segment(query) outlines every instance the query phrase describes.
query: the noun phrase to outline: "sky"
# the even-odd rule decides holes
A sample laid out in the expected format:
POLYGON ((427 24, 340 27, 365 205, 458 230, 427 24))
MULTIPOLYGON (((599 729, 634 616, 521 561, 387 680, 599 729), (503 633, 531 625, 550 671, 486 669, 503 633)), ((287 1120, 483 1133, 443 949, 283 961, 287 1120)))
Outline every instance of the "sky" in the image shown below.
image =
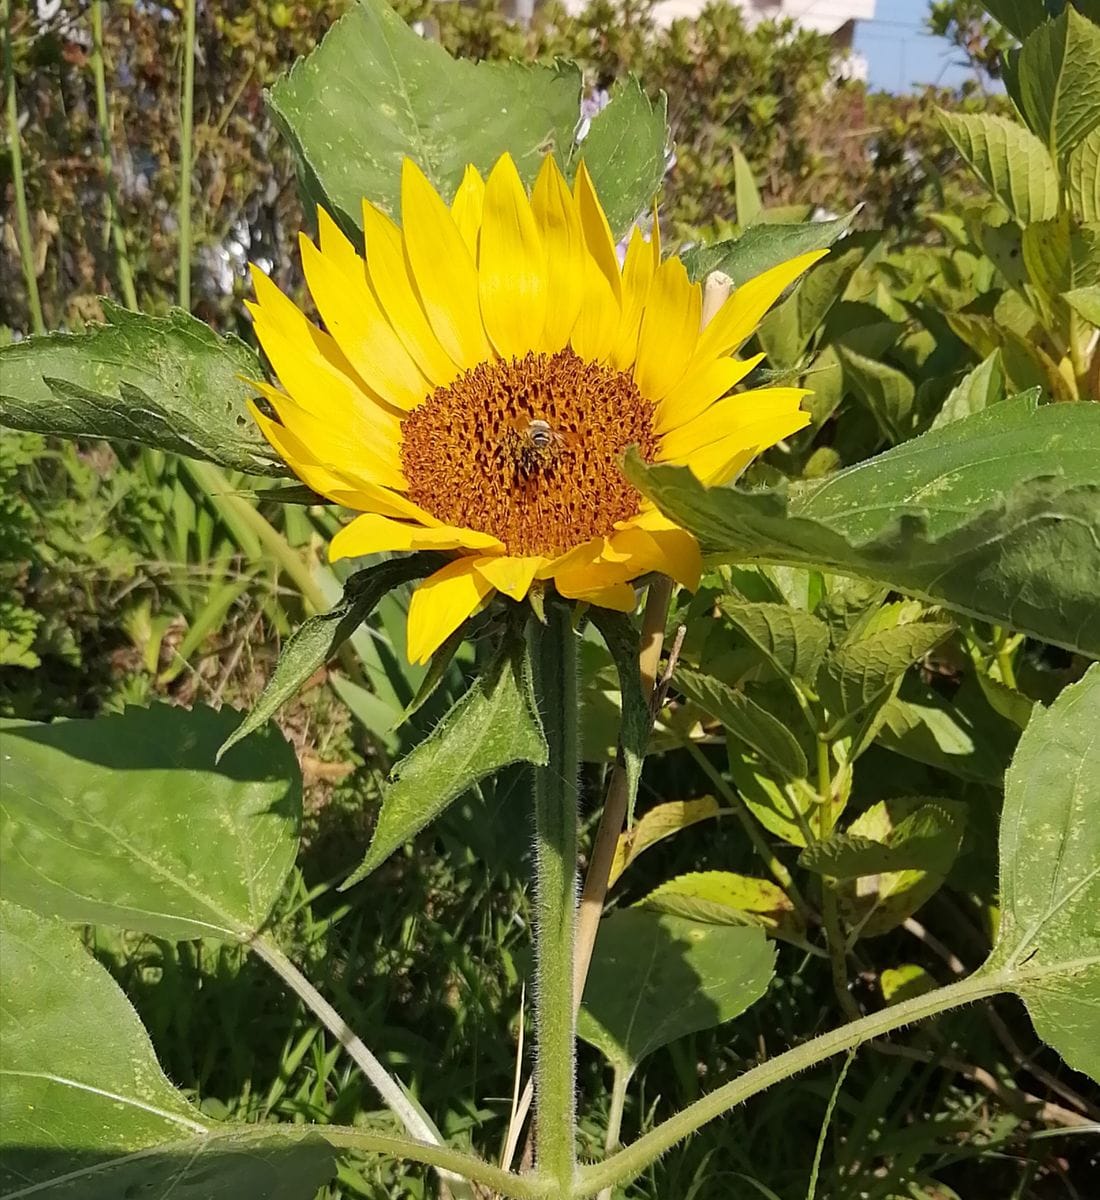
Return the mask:
POLYGON ((930 6, 929 0, 876 0, 874 19, 856 22, 855 48, 866 56, 869 66, 869 85, 875 89, 895 92, 909 90, 911 86, 929 83, 956 87, 972 74, 963 64, 961 54, 944 39, 928 36, 924 31, 924 22, 930 6))

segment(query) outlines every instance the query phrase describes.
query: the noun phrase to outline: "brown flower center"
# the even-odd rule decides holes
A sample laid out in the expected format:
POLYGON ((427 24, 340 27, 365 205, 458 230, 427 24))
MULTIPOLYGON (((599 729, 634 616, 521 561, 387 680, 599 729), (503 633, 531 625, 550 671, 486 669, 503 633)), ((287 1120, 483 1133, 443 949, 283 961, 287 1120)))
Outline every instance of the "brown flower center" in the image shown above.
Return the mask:
POLYGON ((622 474, 617 459, 628 446, 637 445, 644 459, 653 460, 658 444, 652 429, 653 405, 642 397, 630 375, 584 360, 568 349, 553 354, 529 353, 521 360, 485 362, 465 373, 448 386, 439 388, 402 421, 402 463, 411 500, 444 522, 495 535, 516 555, 556 555, 595 536, 611 534, 615 523, 637 514, 641 497, 622 474))

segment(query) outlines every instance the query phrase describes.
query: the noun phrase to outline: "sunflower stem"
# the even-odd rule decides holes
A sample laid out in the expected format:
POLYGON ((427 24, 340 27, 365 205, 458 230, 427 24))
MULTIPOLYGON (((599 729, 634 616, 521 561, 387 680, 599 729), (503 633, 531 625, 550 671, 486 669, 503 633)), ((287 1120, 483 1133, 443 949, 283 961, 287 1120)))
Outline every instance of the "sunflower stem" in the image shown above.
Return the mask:
POLYGON ((546 606, 546 624, 530 623, 529 646, 533 678, 549 750, 547 765, 535 769, 534 792, 536 839, 536 978, 535 999, 537 1038, 536 1079, 536 1162, 540 1174, 554 1182, 557 1200, 566 1200, 573 1195, 575 1164, 575 1024, 573 1000, 579 751, 578 688, 576 645, 569 607, 554 602, 546 606))

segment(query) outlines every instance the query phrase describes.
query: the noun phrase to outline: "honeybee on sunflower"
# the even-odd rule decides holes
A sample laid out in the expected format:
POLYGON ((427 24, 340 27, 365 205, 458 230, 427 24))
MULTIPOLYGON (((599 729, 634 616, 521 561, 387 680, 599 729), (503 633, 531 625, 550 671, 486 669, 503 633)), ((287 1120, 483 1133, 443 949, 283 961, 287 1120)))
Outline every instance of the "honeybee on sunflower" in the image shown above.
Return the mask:
POLYGON ((451 551, 453 559, 417 586, 408 613, 408 657, 422 663, 497 591, 518 601, 551 583, 563 597, 623 611, 635 607, 634 579, 657 571, 694 590, 702 568, 698 543, 638 492, 621 471, 622 454, 633 445, 646 462, 686 465, 708 486, 728 482, 757 454, 806 425, 802 388, 773 387, 730 393, 763 357, 737 358, 736 352, 781 293, 824 253, 802 254, 741 285, 701 329, 702 291, 676 256, 662 259, 657 224, 648 240, 635 228, 621 266, 613 236, 589 173, 581 162, 571 189, 552 157, 545 158, 529 195, 509 154, 501 156, 486 178, 469 166, 449 207, 411 159, 403 162, 400 228, 370 202, 363 202, 363 256, 322 209, 319 213, 319 245, 300 237, 305 278, 325 328, 318 328, 255 267, 254 328, 282 387, 255 384, 274 416, 252 403, 253 415, 273 447, 308 487, 359 513, 331 541, 332 560, 385 551, 451 551))

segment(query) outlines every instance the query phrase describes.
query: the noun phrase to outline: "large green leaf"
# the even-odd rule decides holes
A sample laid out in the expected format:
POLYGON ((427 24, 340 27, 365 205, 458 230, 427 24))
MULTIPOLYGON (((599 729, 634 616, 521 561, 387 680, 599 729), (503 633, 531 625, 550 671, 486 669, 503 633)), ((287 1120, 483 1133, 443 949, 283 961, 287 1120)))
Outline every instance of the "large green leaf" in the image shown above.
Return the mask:
POLYGON ((179 309, 162 318, 133 313, 104 302, 110 323, 77 334, 59 333, 31 337, 0 348, 0 424, 36 432, 136 442, 253 474, 282 475, 288 472, 261 434, 244 403, 255 392, 242 378, 263 378, 263 370, 254 352, 236 338, 218 336, 205 324, 179 309))
POLYGON ((1058 206, 1058 181, 1050 155, 1042 142, 1017 122, 1005 117, 988 114, 966 114, 940 112, 940 121, 958 150, 994 195, 1022 225, 1054 217, 1058 206))
POLYGON ((705 923, 643 909, 620 910, 601 921, 578 1022, 578 1035, 598 1048, 618 1070, 630 1074, 644 1057, 679 1037, 723 1023, 739 1015, 764 994, 774 973, 774 949, 768 945, 763 928, 705 923))
POLYGON ((628 453, 625 469, 632 480, 669 516, 696 534, 712 555, 735 561, 767 561, 811 566, 876 581, 1087 654, 1100 655, 1100 406, 1089 404, 1036 405, 1029 398, 1015 398, 925 434, 868 461, 816 482, 752 493, 733 488, 705 488, 686 467, 645 466, 628 453))
POLYGON ((1000 837, 1001 915, 996 946, 985 969, 1000 971, 1025 1001, 1039 1034, 1059 1051, 1070 1065, 1100 1079, 1100 819, 1100 664, 1094 664, 1080 682, 1065 689, 1048 710, 1036 709, 1007 774, 1000 837))
POLYGON ((0 900, 0 941, 4 966, 4 989, 0 1015, 0 1190, 9 1200, 32 1195, 51 1200, 117 1200, 129 1196, 163 1200, 230 1200, 243 1196, 275 1200, 309 1200, 334 1173, 334 1153, 320 1138, 289 1142, 272 1129, 253 1131, 213 1126, 168 1083, 135 1011, 108 973, 87 953, 70 929, 0 900))
POLYGON ((1087 135, 1100 124, 1100 29, 1067 4, 1059 16, 1035 29, 1024 42, 1013 72, 1017 82, 1019 102, 1028 125, 1058 159, 1063 158, 1087 135))
POLYGON ((615 84, 608 106, 594 118, 584 139, 574 146, 569 163, 570 169, 583 158, 590 172, 611 226, 617 232, 625 231, 647 206, 651 205, 664 177, 668 134, 666 123, 667 101, 662 94, 656 104, 647 97, 636 79, 630 77, 615 84))
POLYGON ((363 878, 477 782, 509 764, 522 761, 546 765, 547 746, 532 689, 528 665, 519 648, 506 646, 483 676, 478 677, 431 734, 396 766, 383 797, 378 823, 365 860, 342 886, 346 889, 363 878))
POLYGON ((328 208, 350 234, 361 227, 361 200, 366 197, 399 219, 401 162, 406 156, 414 159, 445 198, 452 196, 469 162, 486 172, 503 152, 511 153, 524 180, 532 181, 545 154, 553 153, 564 168, 584 157, 615 230, 621 233, 652 200, 663 174, 666 133, 663 101, 652 105, 632 80, 620 86, 608 107, 596 117, 579 148, 573 142, 579 119, 582 79, 578 67, 561 62, 552 65, 454 60, 436 41, 418 36, 383 0, 359 0, 331 29, 321 45, 276 83, 267 96, 276 122, 294 149, 305 198, 328 208))
MULTIPOLYGON (((431 573, 442 561, 439 556, 427 551, 383 561, 352 575, 347 579, 341 600, 329 611, 310 617, 297 629, 284 648, 272 675, 250 712, 226 740, 219 755, 263 725, 281 706, 295 695, 306 681, 350 638, 385 596, 400 585, 431 573)), ((387 714, 387 725, 393 721, 387 714)))
POLYGON ((681 256, 690 277, 698 281, 714 270, 726 273, 737 287, 771 268, 805 253, 828 248, 848 230, 858 211, 854 210, 844 217, 832 220, 791 225, 761 224, 753 225, 738 238, 689 249, 681 256))
POLYGON ((244 940, 265 922, 296 858, 302 789, 295 754, 274 725, 256 732, 214 767, 215 754, 236 720, 233 712, 158 706, 90 720, 60 721, 50 725, 8 723, 3 734, 3 770, 0 776, 0 886, 5 897, 41 913, 74 922, 111 924, 175 940, 207 936, 244 940))

